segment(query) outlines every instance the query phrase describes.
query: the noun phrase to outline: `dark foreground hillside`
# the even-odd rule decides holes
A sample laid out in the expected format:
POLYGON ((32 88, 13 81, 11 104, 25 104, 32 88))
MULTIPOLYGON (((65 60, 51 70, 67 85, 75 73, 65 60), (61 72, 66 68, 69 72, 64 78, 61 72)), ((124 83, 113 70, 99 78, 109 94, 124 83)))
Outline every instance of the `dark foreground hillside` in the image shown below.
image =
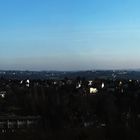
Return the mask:
POLYGON ((66 140, 125 140, 139 140, 140 138, 140 84, 139 80, 130 80, 123 79, 109 80, 101 79, 87 80, 83 78, 78 77, 77 79, 70 79, 66 78, 62 80, 32 80, 28 79, 20 80, 16 79, 14 80, 0 79, 0 139, 29 140, 59 140, 57 139, 66 140))
POLYGON ((3 140, 12 140, 10 139, 17 140, 60 140, 58 139, 63 140, 119 140, 139 140, 140 138, 139 130, 134 130, 136 129, 131 130, 127 130, 122 127, 118 127, 109 129, 105 128, 97 128, 99 129, 92 128, 82 129, 78 128, 65 130, 58 130, 54 132, 44 131, 45 130, 34 131, 9 133, 3 134, 0 135, 0 139, 3 140))

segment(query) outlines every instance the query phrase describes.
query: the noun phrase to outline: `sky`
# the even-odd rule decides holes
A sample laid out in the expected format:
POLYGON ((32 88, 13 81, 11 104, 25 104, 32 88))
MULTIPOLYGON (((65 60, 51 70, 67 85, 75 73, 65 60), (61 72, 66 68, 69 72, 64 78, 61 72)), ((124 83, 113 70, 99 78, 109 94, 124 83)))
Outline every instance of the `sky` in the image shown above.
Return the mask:
POLYGON ((135 69, 140 68, 140 13, 140 0, 0 0, 0 69, 11 70, 82 70, 105 69, 135 69))

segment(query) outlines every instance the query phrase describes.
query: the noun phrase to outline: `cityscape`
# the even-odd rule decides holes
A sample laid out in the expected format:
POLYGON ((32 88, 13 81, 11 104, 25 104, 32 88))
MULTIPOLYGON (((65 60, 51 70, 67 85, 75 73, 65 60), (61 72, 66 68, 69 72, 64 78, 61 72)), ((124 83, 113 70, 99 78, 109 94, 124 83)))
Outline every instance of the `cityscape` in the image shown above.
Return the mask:
POLYGON ((140 121, 140 81, 138 78, 140 73, 139 71, 101 71, 97 71, 78 71, 74 72, 46 71, 37 71, 0 71, 0 115, 0 136, 6 136, 7 138, 12 136, 16 139, 18 138, 22 139, 21 135, 25 135, 24 138, 29 139, 29 136, 35 139, 56 139, 56 137, 60 139, 93 139, 91 138, 100 139, 127 139, 132 138, 139 139, 140 137, 139 133, 140 121))
POLYGON ((85 140, 140 140, 140 0, 0 0, 0 140, 85 140))

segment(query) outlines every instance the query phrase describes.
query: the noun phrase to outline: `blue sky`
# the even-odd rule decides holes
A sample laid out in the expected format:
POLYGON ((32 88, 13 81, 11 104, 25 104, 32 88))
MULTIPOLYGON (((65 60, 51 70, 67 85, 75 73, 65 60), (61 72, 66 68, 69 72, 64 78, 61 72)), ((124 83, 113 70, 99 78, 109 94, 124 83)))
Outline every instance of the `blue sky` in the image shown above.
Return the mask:
POLYGON ((140 0, 0 0, 0 69, 32 70, 75 70, 98 69, 119 69, 140 68, 140 27, 140 0))

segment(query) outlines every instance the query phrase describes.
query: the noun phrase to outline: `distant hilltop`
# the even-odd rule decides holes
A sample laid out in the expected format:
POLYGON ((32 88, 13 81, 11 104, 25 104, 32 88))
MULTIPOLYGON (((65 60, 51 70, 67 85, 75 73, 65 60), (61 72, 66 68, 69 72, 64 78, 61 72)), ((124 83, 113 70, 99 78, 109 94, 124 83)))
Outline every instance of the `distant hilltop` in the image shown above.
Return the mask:
POLYGON ((120 79, 131 79, 140 80, 140 70, 136 69, 138 70, 96 70, 78 71, 27 71, 9 70, 0 70, 0 76, 1 78, 10 79, 28 79, 26 78, 35 79, 63 79, 67 77, 67 78, 71 78, 71 79, 79 77, 87 79, 120 79))

